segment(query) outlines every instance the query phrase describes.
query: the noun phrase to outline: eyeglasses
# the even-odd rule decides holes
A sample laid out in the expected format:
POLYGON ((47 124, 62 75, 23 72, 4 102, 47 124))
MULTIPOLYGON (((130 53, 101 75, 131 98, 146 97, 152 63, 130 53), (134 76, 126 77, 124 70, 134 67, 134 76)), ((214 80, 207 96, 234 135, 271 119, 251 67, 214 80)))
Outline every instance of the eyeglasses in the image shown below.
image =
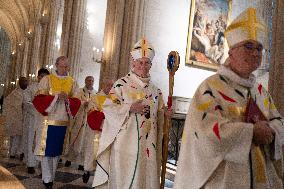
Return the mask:
POLYGON ((248 42, 242 45, 243 46, 248 50, 250 51, 257 50, 258 52, 262 52, 263 48, 263 46, 259 44, 255 45, 255 44, 251 42, 248 42))
POLYGON ((241 44, 234 47, 232 48, 234 49, 240 47, 244 47, 246 50, 251 51, 256 50, 260 53, 262 52, 263 48, 264 47, 260 44, 255 43, 251 42, 247 42, 242 44, 241 44))

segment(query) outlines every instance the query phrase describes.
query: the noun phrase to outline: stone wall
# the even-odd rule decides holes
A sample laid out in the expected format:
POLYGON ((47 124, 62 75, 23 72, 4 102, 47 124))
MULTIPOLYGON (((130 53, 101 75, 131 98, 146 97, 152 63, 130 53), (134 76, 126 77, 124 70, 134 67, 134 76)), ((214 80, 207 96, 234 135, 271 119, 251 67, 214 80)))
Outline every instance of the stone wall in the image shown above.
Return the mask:
POLYGON ((9 72, 10 65, 11 47, 10 40, 7 35, 5 31, 0 26, 0 97, 1 97, 4 91, 4 88, 6 84, 7 86, 6 78, 9 72), (4 83, 4 87, 3 85, 4 83))

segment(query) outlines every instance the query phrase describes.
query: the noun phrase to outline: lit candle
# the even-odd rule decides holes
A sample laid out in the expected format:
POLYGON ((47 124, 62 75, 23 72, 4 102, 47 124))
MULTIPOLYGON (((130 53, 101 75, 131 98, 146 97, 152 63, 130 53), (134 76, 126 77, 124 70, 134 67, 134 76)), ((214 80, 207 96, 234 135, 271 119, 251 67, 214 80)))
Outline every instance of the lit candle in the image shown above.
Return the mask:
POLYGON ((101 60, 97 58, 100 58, 100 50, 98 49, 95 51, 97 52, 96 55, 96 60, 97 62, 101 60))
POLYGON ((96 57, 96 52, 95 54, 96 50, 96 47, 94 46, 92 50, 93 50, 92 56, 92 60, 95 61, 96 57))
POLYGON ((104 52, 104 48, 102 48, 101 51, 102 51, 101 56, 101 61, 103 58, 104 52))

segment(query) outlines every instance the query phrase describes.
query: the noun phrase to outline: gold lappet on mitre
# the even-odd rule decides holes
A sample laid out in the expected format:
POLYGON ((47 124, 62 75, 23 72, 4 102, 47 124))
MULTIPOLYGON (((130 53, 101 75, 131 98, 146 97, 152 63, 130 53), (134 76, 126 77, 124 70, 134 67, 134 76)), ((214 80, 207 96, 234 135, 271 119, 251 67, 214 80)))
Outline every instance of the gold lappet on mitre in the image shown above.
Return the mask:
POLYGON ((130 53, 133 60, 136 60, 143 57, 146 57, 150 59, 150 61, 152 61, 155 55, 155 53, 154 49, 150 43, 144 38, 143 38, 137 42, 134 46, 130 53))
POLYGON ((234 46, 236 44, 242 41, 249 40, 254 40, 259 42, 264 46, 262 47, 267 48, 268 44, 268 36, 267 38, 268 32, 267 26, 266 24, 259 13, 255 8, 248 8, 243 12, 236 18, 235 18, 227 28, 225 32, 225 36, 227 40, 227 42, 230 48, 234 46))

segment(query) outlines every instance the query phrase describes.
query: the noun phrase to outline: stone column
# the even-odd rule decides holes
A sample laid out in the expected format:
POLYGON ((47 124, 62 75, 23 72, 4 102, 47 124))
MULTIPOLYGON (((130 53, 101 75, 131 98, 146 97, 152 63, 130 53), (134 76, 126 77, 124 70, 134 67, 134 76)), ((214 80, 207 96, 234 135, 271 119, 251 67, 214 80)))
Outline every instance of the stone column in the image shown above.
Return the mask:
POLYGON ((32 72, 30 72, 29 73, 29 68, 31 63, 29 60, 29 54, 30 44, 30 40, 27 38, 25 38, 24 43, 23 53, 23 57, 21 65, 19 65, 20 71, 20 76, 28 76, 28 74, 32 72))
POLYGON ((106 18, 104 38, 104 46, 105 50, 104 57, 104 63, 102 64, 100 78, 100 85, 104 78, 108 78, 117 79, 123 76, 128 73, 129 69, 130 57, 130 52, 132 47, 144 34, 145 22, 144 24, 146 1, 144 0, 137 1, 135 0, 108 0, 106 18))
MULTIPOLYGON (((43 59, 40 59, 41 51, 41 30, 41 26, 42 28, 40 21, 38 20, 34 28, 34 32, 30 37, 30 44, 27 58, 29 62, 27 72, 29 73, 33 73, 37 74, 37 70, 42 67, 43 59)), ((41 16, 40 12, 39 14, 39 18, 41 16)))
POLYGON ((17 44, 16 57, 16 61, 14 65, 13 64, 13 68, 12 71, 13 69, 12 75, 14 80, 16 80, 17 77, 18 79, 21 75, 22 74, 21 71, 22 68, 24 55, 26 47, 28 47, 28 42, 24 39, 21 43, 17 44))
POLYGON ((86 4, 86 0, 65 0, 64 9, 63 21, 61 41, 61 48, 60 50, 62 55, 64 55, 68 57, 71 67, 70 74, 76 79, 78 78, 79 68, 81 53, 82 40, 85 22, 86 4))
POLYGON ((271 60, 271 64, 269 76, 269 90, 275 103, 275 104, 282 116, 284 115, 284 95, 283 97, 284 85, 283 75, 284 69, 284 1, 282 0, 275 0, 275 8, 273 18, 272 39, 271 60))
POLYGON ((56 50, 56 46, 55 44, 56 38, 56 34, 59 17, 59 13, 61 6, 63 2, 62 0, 53 0, 51 3, 50 15, 48 28, 47 35, 46 48, 46 54, 44 62, 45 65, 49 65, 54 64, 55 60, 54 58, 54 54, 56 50))
MULTIPOLYGON (((59 13, 62 2, 62 0, 52 0, 48 2, 50 3, 46 5, 45 4, 45 9, 48 10, 47 14, 41 17, 40 21, 41 25, 41 32, 40 45, 39 60, 41 64, 39 67, 45 67, 46 65, 50 65, 54 63, 54 53, 56 49, 55 42, 57 25, 58 21, 59 13)), ((35 47, 38 43, 34 43, 35 47)))
POLYGON ((6 88, 7 90, 5 92, 5 96, 7 96, 15 87, 15 85, 11 84, 12 81, 16 81, 15 72, 16 65, 17 61, 17 59, 19 55, 17 55, 18 52, 15 52, 17 53, 12 55, 11 54, 11 58, 10 65, 9 65, 7 70, 9 74, 7 76, 6 88))
POLYGON ((45 66, 45 62, 44 61, 45 57, 47 34, 48 23, 48 19, 46 17, 48 16, 45 16, 41 19, 40 24, 41 24, 40 29, 40 38, 39 42, 40 42, 38 55, 38 59, 40 66, 41 67, 45 66))
POLYGON ((0 98, 4 92, 7 87, 8 87, 7 82, 8 79, 10 74, 9 73, 9 69, 11 62, 11 42, 8 36, 5 31, 0 28, 0 63, 1 61, 0 70, 0 98), (2 85, 3 83, 4 85, 4 86, 2 85))

